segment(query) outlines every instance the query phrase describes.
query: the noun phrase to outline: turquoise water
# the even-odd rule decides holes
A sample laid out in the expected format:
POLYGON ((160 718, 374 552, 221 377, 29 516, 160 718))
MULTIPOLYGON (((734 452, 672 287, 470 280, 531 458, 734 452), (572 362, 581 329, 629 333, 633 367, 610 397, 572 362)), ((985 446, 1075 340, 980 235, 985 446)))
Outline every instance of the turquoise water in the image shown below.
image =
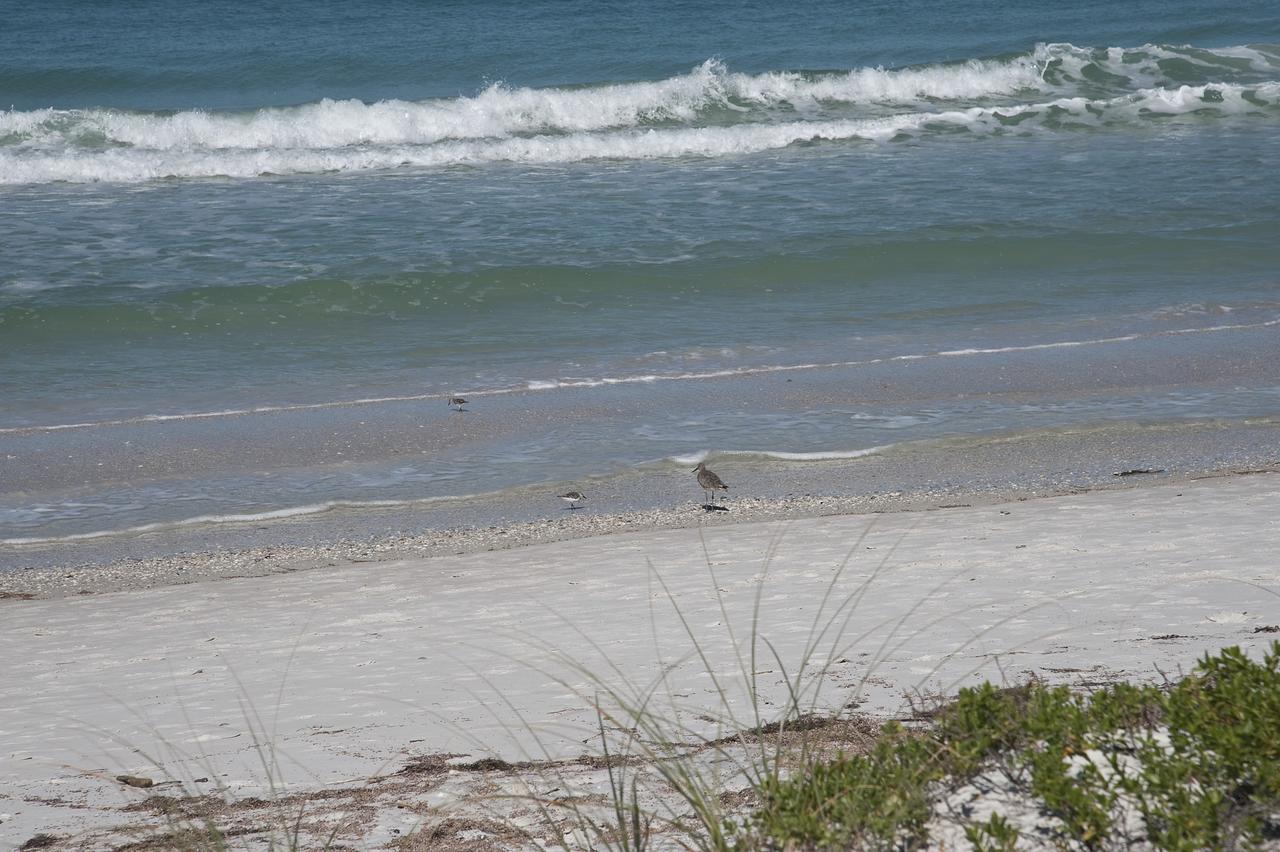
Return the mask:
POLYGON ((578 482, 586 470, 642 477, 650 465, 748 452, 758 459, 854 456, 880 446, 1088 424, 1274 417, 1279 381, 1269 356, 1280 318, 1280 10, 1274 3, 808 4, 801 13, 762 3, 594 4, 524 3, 225 4, 177 9, 162 3, 49 3, 9 12, 0 39, 0 275, 0 538, 10 544, 219 518, 268 518, 338 504, 428 500, 578 482), (450 392, 471 397, 474 428, 461 431, 439 400, 450 392), (835 376, 848 376, 849 398, 827 404, 835 376), (1034 375, 1012 387, 1001 373, 1034 375))

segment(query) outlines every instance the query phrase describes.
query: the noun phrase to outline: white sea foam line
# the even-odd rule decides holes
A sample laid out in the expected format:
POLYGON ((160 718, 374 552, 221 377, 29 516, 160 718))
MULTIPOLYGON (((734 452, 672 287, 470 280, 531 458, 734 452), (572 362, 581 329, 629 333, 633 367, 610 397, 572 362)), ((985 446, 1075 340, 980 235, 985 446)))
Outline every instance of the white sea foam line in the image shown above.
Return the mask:
POLYGON ((294 107, 268 107, 249 112, 182 111, 165 115, 104 109, 0 111, 0 134, 17 138, 25 148, 76 146, 85 136, 149 150, 321 150, 363 145, 423 145, 449 140, 496 138, 523 133, 561 132, 574 133, 674 121, 691 123, 712 106, 745 112, 754 107, 824 103, 928 105, 937 101, 1006 95, 1050 87, 1044 78, 1051 68, 1077 80, 1086 66, 1097 65, 1116 75, 1152 85, 1165 76, 1157 63, 1175 57, 1207 69, 1224 69, 1203 57, 1247 58, 1255 72, 1265 73, 1280 67, 1254 48, 1239 46, 1213 50, 1146 45, 1138 48, 1110 48, 1102 52, 1065 43, 1039 44, 1029 53, 1003 60, 986 59, 894 69, 864 67, 841 72, 806 75, 781 70, 752 74, 730 72, 721 61, 710 59, 685 74, 664 79, 563 89, 510 88, 499 81, 473 96, 409 101, 324 100, 294 107))
POLYGON ((591 131, 669 121, 692 122, 709 106, 747 112, 733 100, 767 108, 778 104, 886 102, 900 103, 1006 94, 1042 84, 1037 54, 1006 60, 971 60, 958 64, 893 70, 867 68, 809 77, 792 72, 767 72, 755 75, 729 72, 719 60, 707 60, 689 73, 662 80, 567 89, 510 88, 496 82, 476 96, 411 102, 393 99, 369 104, 353 99, 321 101, 291 108, 265 108, 246 114, 190 110, 162 116, 103 109, 81 110, 48 109, 0 112, 0 133, 20 137, 28 147, 72 144, 85 135, 153 151, 199 149, 326 149, 357 145, 430 144, 445 140, 496 138, 518 133, 591 131))
POLYGON ((21 184, 56 182, 138 182, 165 178, 254 177, 270 174, 297 174, 439 167, 500 162, 554 164, 601 160, 638 160, 745 155, 780 149, 800 142, 865 140, 882 143, 902 133, 916 133, 935 123, 960 124, 976 132, 1003 130, 1002 118, 1030 113, 1039 114, 1055 108, 1073 121, 1102 127, 1099 111, 1139 120, 1149 113, 1171 115, 1210 110, 1225 114, 1254 113, 1280 104, 1280 81, 1251 84, 1212 83, 1174 88, 1150 88, 1111 98, 1062 97, 1048 102, 991 107, 980 106, 942 111, 913 111, 889 117, 771 123, 762 121, 726 126, 690 126, 660 129, 631 123, 609 133, 602 127, 530 136, 491 136, 387 141, 379 140, 309 146, 230 147, 182 146, 168 148, 126 147, 91 150, 65 144, 53 147, 24 144, 0 146, 0 183, 21 184), (1204 99, 1212 89, 1214 100, 1204 99))
MULTIPOLYGON (((444 394, 432 393, 384 396, 309 403, 255 406, 250 408, 165 415, 153 414, 121 419, 38 426, 0 428, 0 434, 11 433, 27 433, 142 424, 251 415, 357 406, 395 402, 408 402, 442 398, 444 394)), ((468 396, 498 395, 519 392, 522 388, 503 388, 466 392, 468 396)))
POLYGON ((0 545, 35 545, 74 542, 115 536, 132 535, 203 524, 209 525, 254 522, 304 516, 322 513, 337 509, 352 508, 356 509, 419 505, 468 500, 482 495, 450 495, 402 500, 380 500, 358 501, 336 500, 257 513, 214 515, 204 515, 171 521, 156 522, 130 527, 50 537, 23 537, 0 539, 0 545))
POLYGON ((894 444, 888 444, 856 450, 840 451, 842 450, 799 452, 775 451, 760 450, 756 451, 730 451, 714 454, 732 457, 750 457, 757 456, 786 461, 818 461, 841 460, 860 458, 879 453, 891 448, 894 444))
POLYGON ((726 450, 708 451, 668 457, 666 461, 682 465, 695 465, 713 458, 766 458, 784 461, 824 461, 845 460, 865 457, 879 453, 896 446, 895 443, 854 450, 843 450, 796 452, 764 450, 726 450))
MULTIPOLYGON (((1263 328, 1280 325, 1279 318, 1255 323, 1224 324, 1206 327, 1165 330, 1104 338, 987 348, 971 348, 858 360, 732 368, 712 371, 662 375, 653 374, 592 379, 556 380, 531 380, 523 386, 463 392, 474 397, 514 394, 524 392, 637 383, 648 383, 734 377, 779 372, 800 371, 863 366, 903 361, 1102 345, 1168 336, 1263 328)), ((442 397, 440 393, 376 397, 303 404, 268 406, 174 415, 147 415, 123 419, 47 425, 0 428, 0 434, 29 434, 65 430, 142 424, 367 405, 394 402, 420 401, 442 397)))

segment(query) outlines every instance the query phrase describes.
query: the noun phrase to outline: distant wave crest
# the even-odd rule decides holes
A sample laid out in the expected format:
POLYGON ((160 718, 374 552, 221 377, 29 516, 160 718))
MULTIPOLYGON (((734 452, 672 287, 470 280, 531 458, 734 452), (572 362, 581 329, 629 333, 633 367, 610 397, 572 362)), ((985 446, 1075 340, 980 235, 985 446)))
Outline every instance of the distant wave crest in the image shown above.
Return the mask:
POLYGON ((711 158, 758 153, 801 143, 863 141, 878 143, 904 137, 948 137, 959 129, 975 134, 1054 132, 1066 126, 1105 129, 1176 115, 1278 115, 1280 103, 1280 48, 1245 46, 1209 50, 1189 47, 1086 48, 1049 43, 1017 56, 895 69, 862 68, 841 72, 776 71, 759 74, 734 73, 717 60, 708 60, 690 72, 663 80, 548 89, 512 88, 497 82, 473 96, 415 101, 324 100, 309 104, 241 112, 184 111, 152 114, 108 109, 0 111, 0 183, 136 182, 167 178, 234 177, 440 167, 493 163, 560 164, 594 160, 638 160, 688 157, 711 158))

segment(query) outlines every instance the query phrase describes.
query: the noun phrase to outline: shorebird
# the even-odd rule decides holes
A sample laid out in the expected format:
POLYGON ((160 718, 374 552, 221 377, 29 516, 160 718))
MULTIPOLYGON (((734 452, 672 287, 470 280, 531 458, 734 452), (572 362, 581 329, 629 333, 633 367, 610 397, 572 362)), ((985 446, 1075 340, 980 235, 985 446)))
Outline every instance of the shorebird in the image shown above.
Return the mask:
POLYGON ((715 490, 728 490, 728 486, 722 481, 718 475, 706 467, 705 462, 701 462, 693 469, 697 476, 698 483, 703 489, 705 498, 709 493, 708 505, 715 505, 715 490))
POLYGON ((465 404, 467 404, 468 400, 459 396, 450 395, 446 397, 449 407, 457 411, 463 411, 465 404))
POLYGON ((585 501, 585 494, 577 490, 573 490, 560 495, 560 499, 565 500, 569 505, 567 508, 571 510, 583 507, 574 504, 585 501))

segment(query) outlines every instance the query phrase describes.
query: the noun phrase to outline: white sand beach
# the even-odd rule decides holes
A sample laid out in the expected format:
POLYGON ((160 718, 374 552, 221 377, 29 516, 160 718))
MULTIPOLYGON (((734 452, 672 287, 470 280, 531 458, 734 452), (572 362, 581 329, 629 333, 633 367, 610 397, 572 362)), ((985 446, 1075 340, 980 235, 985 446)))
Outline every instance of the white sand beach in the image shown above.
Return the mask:
POLYGON ((1276 637, 1267 628, 1280 624, 1280 476, 1266 473, 923 512, 843 516, 616 534, 485 553, 347 565, 281 574, 46 600, 0 600, 0 848, 10 849, 44 833, 54 849, 116 849, 131 836, 119 826, 154 832, 165 823, 152 810, 124 809, 158 794, 221 789, 239 797, 361 789, 358 805, 346 802, 338 816, 344 848, 390 848, 467 791, 445 777, 416 789, 402 786, 396 773, 417 756, 448 754, 451 760, 571 758, 594 750, 599 721, 590 699, 599 686, 567 662, 579 663, 608 683, 648 686, 667 673, 660 698, 713 737, 729 730, 715 680, 729 684, 728 707, 741 722, 752 721, 740 660, 759 600, 758 634, 776 647, 777 659, 761 645, 754 667, 766 717, 785 702, 785 681, 811 646, 811 665, 829 667, 818 709, 850 707, 879 719, 901 714, 912 692, 948 693, 982 679, 1015 683, 1031 674, 1082 687, 1123 677, 1157 681, 1189 669, 1203 653, 1236 644, 1254 653, 1276 637), (114 780, 124 774, 146 777, 166 786, 138 790, 114 780), (692 631, 707 663, 694 653, 692 631))

